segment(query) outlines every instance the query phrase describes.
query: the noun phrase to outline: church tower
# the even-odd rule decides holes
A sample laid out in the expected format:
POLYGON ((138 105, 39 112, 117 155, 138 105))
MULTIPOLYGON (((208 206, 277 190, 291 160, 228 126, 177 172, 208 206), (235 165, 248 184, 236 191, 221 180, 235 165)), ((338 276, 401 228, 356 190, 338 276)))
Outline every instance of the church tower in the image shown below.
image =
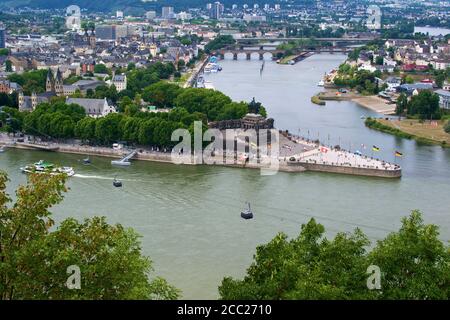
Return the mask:
POLYGON ((89 40, 89 44, 91 48, 95 48, 96 46, 96 35, 94 29, 92 29, 90 35, 89 40))
POLYGON ((63 81, 61 73, 58 67, 56 74, 54 82, 54 92, 55 92, 57 96, 61 96, 64 94, 63 85, 63 81))
POLYGON ((46 86, 46 92, 53 92, 55 91, 53 75, 51 69, 49 68, 47 73, 46 86))

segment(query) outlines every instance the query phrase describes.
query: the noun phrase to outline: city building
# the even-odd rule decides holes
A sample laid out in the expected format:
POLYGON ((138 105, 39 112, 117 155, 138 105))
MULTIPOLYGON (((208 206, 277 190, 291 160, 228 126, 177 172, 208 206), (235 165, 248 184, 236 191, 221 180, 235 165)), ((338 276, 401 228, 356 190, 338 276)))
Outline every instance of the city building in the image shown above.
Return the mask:
POLYGON ((162 13, 161 17, 164 19, 173 19, 175 15, 174 14, 174 8, 172 7, 162 7, 162 13))
POLYGON ((217 20, 221 18, 224 11, 224 5, 219 2, 215 2, 212 6, 209 13, 209 17, 212 19, 216 19, 217 20))
POLYGON ((118 11, 120 10, 116 11, 116 18, 119 20, 123 20, 124 16, 124 15, 123 11, 118 11))
POLYGON ((115 107, 106 100, 108 99, 100 99, 78 98, 69 98, 69 96, 66 100, 66 104, 75 104, 79 105, 85 109, 86 115, 96 118, 105 116, 111 113, 115 113, 116 111, 115 107))
POLYGON ((266 21, 266 17, 265 15, 249 14, 244 14, 243 16, 243 20, 248 23, 251 22, 262 22, 266 21))
POLYGON ((156 17, 156 11, 147 11, 145 17, 146 15, 146 19, 150 20, 154 20, 156 17))
POLYGON ((12 82, 6 79, 0 79, 0 93, 3 93, 10 94, 13 92, 21 90, 21 86, 18 84, 14 82, 12 82))
POLYGON ((125 90, 127 87, 127 79, 126 75, 114 75, 111 82, 116 88, 117 92, 119 92, 125 90))
POLYGON ((439 89, 440 90, 436 90, 435 93, 438 94, 440 101, 439 100, 440 108, 450 110, 450 91, 439 89))
POLYGON ((175 18, 178 20, 188 20, 192 19, 192 14, 191 14, 183 11, 175 15, 175 18))
POLYGON ((96 36, 98 40, 115 40, 116 38, 116 31, 115 26, 111 25, 99 25, 97 26, 96 27, 96 36))
POLYGON ((63 86, 63 81, 61 73, 58 67, 55 75, 53 75, 53 73, 49 67, 47 74, 46 83, 46 92, 51 92, 58 96, 60 96, 64 95, 63 86))
POLYGON ((0 48, 5 48, 6 46, 6 29, 4 25, 2 24, 0 24, 0 48))

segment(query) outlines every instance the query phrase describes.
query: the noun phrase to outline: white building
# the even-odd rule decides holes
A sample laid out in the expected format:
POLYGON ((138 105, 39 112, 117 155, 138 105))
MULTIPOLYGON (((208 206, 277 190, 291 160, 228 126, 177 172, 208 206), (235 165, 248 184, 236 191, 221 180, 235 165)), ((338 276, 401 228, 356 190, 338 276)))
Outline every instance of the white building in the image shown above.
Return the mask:
POLYGON ((190 20, 192 19, 192 15, 189 13, 183 11, 175 15, 175 18, 178 20, 190 20))
POLYGON ((450 91, 448 91, 440 89, 435 92, 436 93, 439 95, 440 102, 439 103, 441 108, 449 110, 450 108, 450 91))
POLYGON ((120 20, 123 19, 124 15, 123 11, 118 11, 120 10, 116 11, 116 18, 120 20))
POLYGON ((249 22, 265 22, 266 20, 266 16, 264 15, 248 14, 244 14, 243 19, 244 21, 248 23, 249 22))
POLYGON ((116 88, 117 92, 120 92, 126 89, 127 87, 127 79, 126 75, 114 75, 111 82, 116 88))
POLYGON ((146 15, 146 19, 151 20, 155 19, 156 17, 156 11, 147 11, 145 17, 146 15))
POLYGON ((104 99, 99 99, 77 98, 66 98, 66 104, 77 104, 84 108, 87 115, 96 118, 105 116, 111 113, 115 113, 116 111, 115 107, 109 104, 106 98, 104 99))
POLYGON ((170 19, 174 18, 174 8, 172 7, 162 7, 162 18, 165 19, 170 19))

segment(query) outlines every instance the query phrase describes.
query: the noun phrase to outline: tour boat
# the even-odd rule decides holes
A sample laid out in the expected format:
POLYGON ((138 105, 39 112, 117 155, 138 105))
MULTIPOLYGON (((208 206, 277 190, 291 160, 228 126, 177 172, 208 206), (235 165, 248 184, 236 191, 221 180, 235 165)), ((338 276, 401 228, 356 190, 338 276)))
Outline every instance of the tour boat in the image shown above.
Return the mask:
POLYGON ((250 203, 247 202, 248 206, 248 208, 244 209, 245 210, 241 212, 241 216, 242 218, 248 220, 246 219, 251 219, 253 218, 253 214, 250 207, 250 203))
POLYGON ((75 173, 72 167, 55 167, 55 165, 51 163, 45 162, 44 160, 40 160, 40 161, 30 165, 20 168, 23 173, 27 173, 46 174, 54 175, 65 174, 70 177, 74 175, 75 175, 75 173))

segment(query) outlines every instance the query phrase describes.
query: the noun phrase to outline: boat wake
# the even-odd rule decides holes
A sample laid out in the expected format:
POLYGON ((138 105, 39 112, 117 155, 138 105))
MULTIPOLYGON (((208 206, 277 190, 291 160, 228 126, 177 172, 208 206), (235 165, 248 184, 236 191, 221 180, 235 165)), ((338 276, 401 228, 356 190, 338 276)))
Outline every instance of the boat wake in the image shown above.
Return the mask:
MULTIPOLYGON (((93 179, 104 180, 108 180, 112 181, 116 178, 114 177, 102 176, 94 175, 90 175, 76 174, 72 177, 75 177, 83 179, 93 179)), ((133 182, 145 182, 144 180, 134 179, 121 179, 122 181, 133 182)))
POLYGON ((75 174, 74 177, 86 179, 92 179, 109 180, 114 180, 114 177, 99 176, 95 175, 91 175, 75 174))

